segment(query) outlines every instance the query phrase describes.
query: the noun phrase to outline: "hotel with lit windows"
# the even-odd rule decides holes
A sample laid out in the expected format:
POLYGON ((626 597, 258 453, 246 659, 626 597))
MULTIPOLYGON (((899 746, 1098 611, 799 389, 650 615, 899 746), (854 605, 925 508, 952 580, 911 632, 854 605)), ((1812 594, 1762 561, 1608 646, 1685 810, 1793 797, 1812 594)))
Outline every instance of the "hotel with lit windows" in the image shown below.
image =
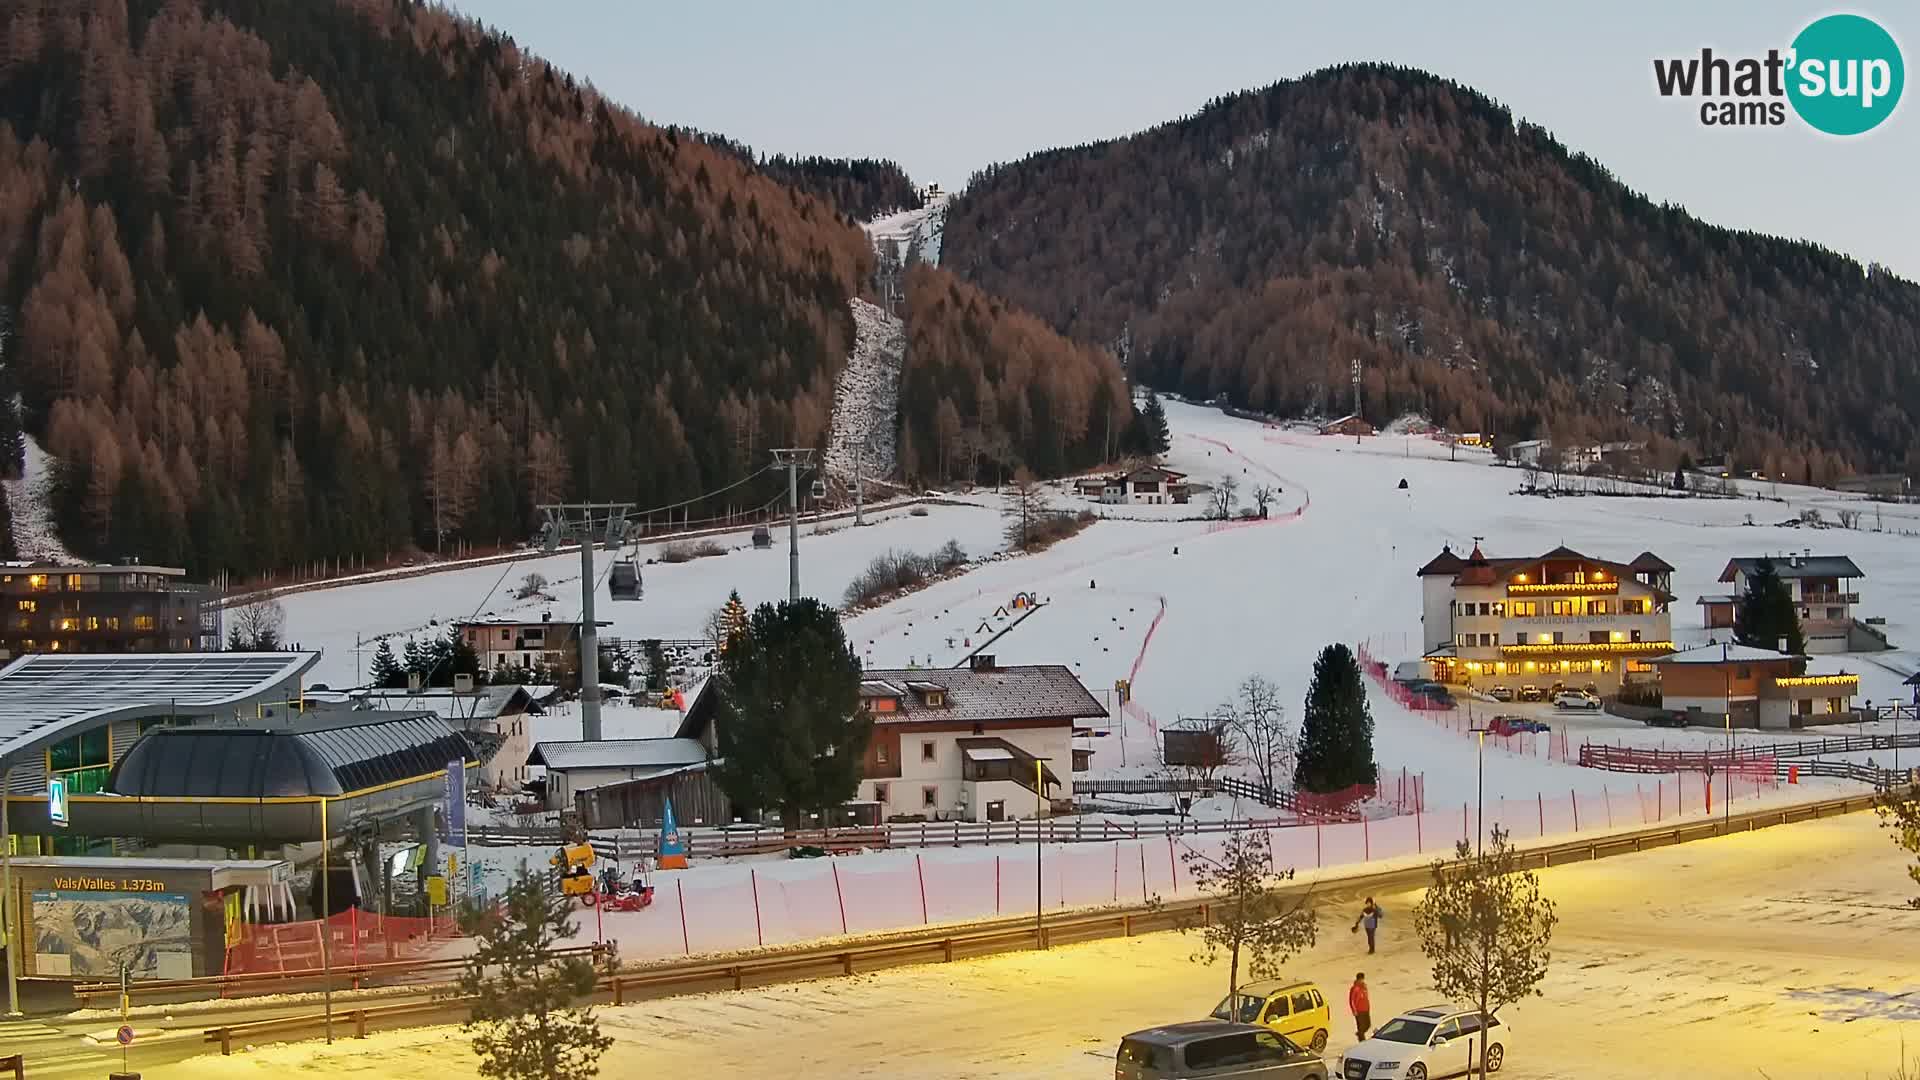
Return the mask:
POLYGON ((1670 634, 1671 566, 1649 551, 1624 564, 1591 557, 1561 546, 1542 555, 1518 558, 1488 558, 1477 543, 1465 557, 1446 549, 1418 570, 1422 590, 1424 659, 1434 680, 1482 687, 1502 684, 1516 689, 1529 684, 1545 689, 1558 682, 1577 688, 1592 684, 1604 695, 1617 692, 1623 681, 1656 679, 1651 659, 1675 651, 1670 634))
POLYGON ((53 652, 98 653, 195 652, 217 650, 220 644, 215 593, 208 586, 186 582, 184 569, 129 563, 78 566, 0 562, 0 617, 0 663, 24 654, 53 652))

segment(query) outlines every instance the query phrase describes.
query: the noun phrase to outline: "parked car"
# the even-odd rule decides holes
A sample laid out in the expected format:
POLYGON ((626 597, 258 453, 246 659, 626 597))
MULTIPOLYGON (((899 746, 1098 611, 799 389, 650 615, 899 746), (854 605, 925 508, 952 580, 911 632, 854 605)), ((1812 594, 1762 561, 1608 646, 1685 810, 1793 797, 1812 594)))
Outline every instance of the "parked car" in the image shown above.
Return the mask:
POLYGON ((1451 706, 1456 703, 1449 690, 1443 686, 1436 684, 1429 684, 1412 689, 1412 696, 1417 700, 1440 706, 1451 706))
POLYGON ((1538 686, 1528 684, 1522 686, 1518 692, 1517 699, 1522 702, 1536 702, 1544 700, 1544 695, 1538 686))
POLYGON ((1514 691, 1509 687, 1502 685, 1496 685, 1488 690, 1488 696, 1497 702, 1510 702, 1514 700, 1514 691))
POLYGON ((1588 683, 1581 688, 1582 692, 1593 698, 1597 699, 1601 697, 1597 684, 1593 683, 1588 683))
MULTIPOLYGON (((1479 1068, 1481 1013, 1438 1005, 1405 1012, 1377 1028, 1369 1039, 1350 1048, 1338 1061, 1340 1080, 1428 1080, 1472 1073, 1479 1068)), ((1501 1070, 1512 1043, 1512 1031, 1495 1013, 1487 1024, 1486 1070, 1489 1074, 1501 1070)))
POLYGON ((1548 689, 1547 694, 1548 698, 1550 699, 1566 690, 1565 683, 1556 680, 1548 689))
POLYGON ((1567 709, 1590 710, 1598 710, 1602 705, 1597 697, 1591 697, 1580 691, 1562 690, 1554 695, 1552 703, 1558 708, 1567 709))
POLYGON ((1488 723, 1492 733, 1500 737, 1526 733, 1545 733, 1551 730, 1550 725, 1527 717, 1515 715, 1497 715, 1488 723))
POLYGON ((1645 723, 1649 726, 1671 728, 1679 728, 1687 726, 1688 722, 1687 714, 1683 711, 1673 710, 1662 710, 1651 714, 1646 718, 1645 723))
POLYGON ((1329 1006, 1319 987, 1312 982, 1286 979, 1270 979, 1243 985, 1232 995, 1221 1001, 1211 1014, 1216 1019, 1262 1025, 1280 1033, 1296 1045, 1307 1047, 1316 1054, 1325 1050, 1331 1025, 1329 1006))
POLYGON ((1168 1080, 1201 1075, 1213 1080, 1328 1080, 1327 1068, 1321 1057, 1298 1047, 1278 1033, 1256 1025, 1206 1019, 1137 1031, 1122 1038, 1116 1056, 1114 1080, 1168 1080))

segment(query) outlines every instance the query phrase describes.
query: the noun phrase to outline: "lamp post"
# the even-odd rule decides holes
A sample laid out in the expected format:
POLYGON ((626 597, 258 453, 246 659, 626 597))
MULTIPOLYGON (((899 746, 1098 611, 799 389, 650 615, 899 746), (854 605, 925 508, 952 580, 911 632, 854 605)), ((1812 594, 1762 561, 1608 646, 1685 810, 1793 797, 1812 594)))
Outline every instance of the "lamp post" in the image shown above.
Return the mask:
POLYGON ((1486 735, 1492 731, 1491 726, 1472 726, 1469 730, 1477 736, 1477 760, 1475 842, 1476 859, 1482 855, 1484 831, 1484 746, 1486 735))
POLYGON ((1044 764, 1049 758, 1035 757, 1036 779, 1036 830, 1036 948, 1046 948, 1044 921, 1043 835, 1040 824, 1045 808, 1044 781, 1044 764))

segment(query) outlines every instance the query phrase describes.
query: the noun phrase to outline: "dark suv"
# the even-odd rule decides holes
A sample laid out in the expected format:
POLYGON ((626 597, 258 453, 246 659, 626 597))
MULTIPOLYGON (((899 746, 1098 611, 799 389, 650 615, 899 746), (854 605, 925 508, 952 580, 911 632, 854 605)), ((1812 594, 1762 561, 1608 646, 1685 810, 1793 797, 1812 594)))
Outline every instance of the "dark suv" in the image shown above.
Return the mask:
POLYGON ((1211 1080, 1326 1080, 1327 1072, 1323 1060, 1272 1030, 1256 1025, 1207 1020, 1170 1025, 1138 1031, 1124 1037, 1117 1052, 1114 1080, 1165 1080, 1202 1075, 1211 1080))

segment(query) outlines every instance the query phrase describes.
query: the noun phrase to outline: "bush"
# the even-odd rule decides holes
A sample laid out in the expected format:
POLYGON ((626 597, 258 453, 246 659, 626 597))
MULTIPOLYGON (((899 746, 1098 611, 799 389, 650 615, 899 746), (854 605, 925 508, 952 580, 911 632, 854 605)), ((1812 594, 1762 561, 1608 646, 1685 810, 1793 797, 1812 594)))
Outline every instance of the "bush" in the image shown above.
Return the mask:
POLYGON ((956 541, 950 540, 934 553, 922 555, 907 551, 889 551, 875 557, 866 569, 856 576, 845 591, 845 604, 849 607, 865 605, 887 595, 918 588, 930 578, 956 569, 966 562, 965 552, 956 541))
POLYGON ((658 559, 662 562, 672 564, 684 563, 698 558, 722 555, 726 553, 726 549, 716 541, 709 539, 695 541, 678 541, 662 546, 658 559))
POLYGON ((929 511, 925 506, 915 505, 909 512, 911 516, 924 517, 929 515, 929 511))
POLYGON ((1663 695, 1658 685, 1649 683, 1624 683, 1617 694, 1617 700, 1624 705, 1647 707, 1660 707, 1663 702, 1663 695))
POLYGON ((1032 539, 1028 550, 1040 550, 1058 541, 1075 535, 1100 518, 1092 510, 1082 510, 1076 513, 1066 512, 1050 514, 1036 521, 1031 528, 1032 539))

